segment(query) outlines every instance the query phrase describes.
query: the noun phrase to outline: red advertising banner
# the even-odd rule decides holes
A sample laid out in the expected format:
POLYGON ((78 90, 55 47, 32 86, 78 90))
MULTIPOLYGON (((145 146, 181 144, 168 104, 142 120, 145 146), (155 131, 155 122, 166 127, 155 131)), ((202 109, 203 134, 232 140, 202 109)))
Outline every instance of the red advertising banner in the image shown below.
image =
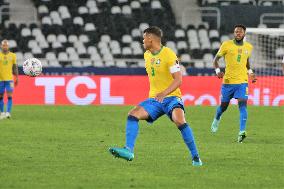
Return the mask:
MULTIPOLYGON (((147 76, 48 76, 31 78, 26 76, 20 76, 19 81, 20 81, 19 86, 15 87, 14 98, 14 104, 38 104, 61 105, 92 105, 90 104, 103 105, 107 104, 116 105, 135 105, 142 101, 148 97, 149 85, 147 76)), ((218 105, 220 101, 220 94, 221 80, 212 76, 185 76, 183 79, 182 89, 183 99, 186 105, 218 105)), ((272 76, 270 77, 259 77, 257 83, 253 84, 249 83, 249 104, 253 105, 270 106, 279 106, 284 105, 284 77, 272 76)), ((233 105, 236 101, 232 100, 233 105)))

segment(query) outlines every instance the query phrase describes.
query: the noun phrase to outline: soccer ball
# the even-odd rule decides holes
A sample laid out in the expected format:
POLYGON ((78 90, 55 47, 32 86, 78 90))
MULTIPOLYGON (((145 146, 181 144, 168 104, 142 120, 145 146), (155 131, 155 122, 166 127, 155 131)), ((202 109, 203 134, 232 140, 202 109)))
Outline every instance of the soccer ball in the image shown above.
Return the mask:
POLYGON ((24 60, 23 66, 23 70, 26 75, 33 77, 39 76, 42 72, 42 66, 41 61, 35 58, 30 58, 25 61, 24 60))

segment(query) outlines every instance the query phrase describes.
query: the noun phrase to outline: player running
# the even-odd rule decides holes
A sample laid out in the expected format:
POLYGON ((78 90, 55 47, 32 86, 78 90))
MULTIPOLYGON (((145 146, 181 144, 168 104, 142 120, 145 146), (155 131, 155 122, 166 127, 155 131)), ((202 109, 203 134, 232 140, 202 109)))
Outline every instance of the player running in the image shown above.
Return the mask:
POLYGON ((248 115, 247 114, 248 87, 248 74, 251 78, 253 83, 257 80, 254 73, 250 67, 249 58, 252 52, 253 46, 249 43, 244 41, 245 34, 246 28, 244 25, 236 25, 234 28, 234 39, 223 42, 214 60, 214 64, 216 75, 217 73, 218 78, 223 78, 223 82, 221 90, 221 105, 217 109, 216 115, 211 126, 211 130, 214 134, 217 130, 220 122, 221 116, 226 110, 232 97, 238 99, 238 103, 240 114, 240 129, 237 141, 241 142, 245 139, 246 135, 246 124, 248 115), (226 63, 225 74, 220 70, 218 62, 221 57, 224 57, 226 63))
POLYGON ((12 100, 12 96, 14 87, 14 83, 16 87, 18 83, 18 68, 16 62, 16 54, 9 51, 9 47, 8 40, 3 40, 1 43, 1 47, 2 51, 0 53, 0 113, 0 119, 10 118, 11 116, 12 100), (5 91, 7 92, 8 102, 7 100, 6 114, 4 111, 4 101, 3 99, 5 91), (13 75, 15 75, 15 83, 13 80, 13 75))
POLYGON ((146 51, 144 54, 145 66, 149 79, 150 85, 149 98, 141 103, 130 111, 127 118, 126 131, 126 143, 124 148, 110 148, 109 150, 115 157, 119 157, 131 161, 134 157, 134 149, 135 141, 137 137, 139 128, 138 124, 139 120, 145 120, 150 123, 152 123, 160 117, 165 114, 174 122, 180 131, 184 141, 191 153, 193 166, 201 166, 202 164, 201 160, 200 160, 192 131, 185 119, 184 112, 184 105, 181 98, 181 92, 179 88, 182 82, 182 76, 178 60, 176 54, 169 48, 161 45, 162 32, 159 27, 150 27, 144 30, 143 39, 144 37, 143 44, 146 51))

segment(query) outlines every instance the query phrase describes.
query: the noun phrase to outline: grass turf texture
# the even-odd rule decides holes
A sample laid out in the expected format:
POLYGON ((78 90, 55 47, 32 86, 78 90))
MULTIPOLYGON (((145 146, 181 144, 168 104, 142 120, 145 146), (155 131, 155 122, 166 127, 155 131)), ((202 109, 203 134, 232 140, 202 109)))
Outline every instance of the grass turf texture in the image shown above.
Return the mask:
POLYGON ((0 188, 6 189, 13 188, 19 189, 24 188, 59 188, 77 189, 94 188, 192 188, 196 189, 203 188, 223 188, 227 189, 240 188, 266 188, 275 189, 284 187, 283 167, 284 163, 283 157, 284 153, 284 107, 249 107, 248 136, 242 145, 237 143, 239 113, 236 106, 230 106, 222 118, 221 125, 215 136, 210 133, 210 127, 216 107, 186 107, 186 117, 193 129, 204 166, 199 168, 192 167, 188 152, 178 129, 164 116, 150 126, 145 122, 140 122, 140 132, 135 150, 135 158, 133 162, 127 162, 121 159, 114 159, 108 152, 109 146, 122 146, 124 142, 125 123, 127 112, 131 107, 113 106, 16 106, 13 110, 13 119, 0 121, 0 188))

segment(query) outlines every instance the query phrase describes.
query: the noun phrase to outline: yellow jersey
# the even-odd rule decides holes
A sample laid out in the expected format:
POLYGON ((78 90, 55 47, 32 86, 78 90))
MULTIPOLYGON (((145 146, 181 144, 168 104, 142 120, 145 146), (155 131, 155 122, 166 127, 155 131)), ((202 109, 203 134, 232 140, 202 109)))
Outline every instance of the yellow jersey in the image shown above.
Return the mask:
POLYGON ((6 81, 13 80, 13 70, 12 68, 15 63, 16 65, 16 54, 11 52, 9 52, 6 54, 5 54, 2 52, 0 52, 0 81, 6 81))
POLYGON ((236 44, 234 40, 229 40, 224 42, 223 42, 217 54, 217 56, 222 57, 224 57, 226 65, 225 70, 225 74, 223 79, 223 83, 226 84, 236 84, 247 83, 248 81, 247 66, 246 68, 248 58, 249 58, 252 52, 253 46, 249 43, 244 41, 242 45, 240 45, 236 44))
MULTIPOLYGON (((176 55, 170 48, 163 46, 162 46, 160 51, 155 54, 153 54, 149 51, 144 52, 145 66, 146 70, 149 80, 150 85, 149 98, 153 98, 159 93, 163 91, 169 87, 173 81, 172 73, 174 73, 181 70, 180 69, 178 59, 176 55)), ((176 96, 181 98, 181 91, 178 87, 177 89, 168 95, 167 96, 167 97, 172 96, 176 96)))

